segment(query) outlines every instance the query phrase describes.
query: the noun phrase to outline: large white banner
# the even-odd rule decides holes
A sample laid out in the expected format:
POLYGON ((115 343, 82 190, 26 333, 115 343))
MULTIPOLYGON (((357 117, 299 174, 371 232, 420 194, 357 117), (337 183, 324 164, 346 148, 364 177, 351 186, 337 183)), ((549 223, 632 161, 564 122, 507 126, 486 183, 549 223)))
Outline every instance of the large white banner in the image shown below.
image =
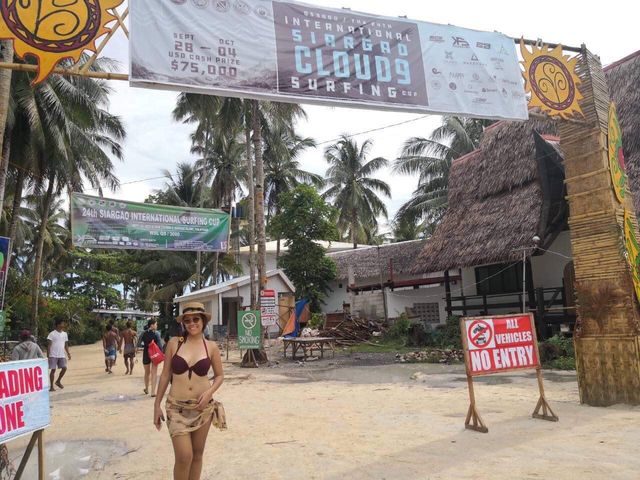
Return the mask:
POLYGON ((489 118, 522 120, 528 118, 523 82, 513 40, 503 34, 469 30, 456 27, 312 6, 295 2, 264 0, 138 0, 131 2, 130 77, 133 86, 207 93, 225 96, 417 112, 444 113, 489 118))

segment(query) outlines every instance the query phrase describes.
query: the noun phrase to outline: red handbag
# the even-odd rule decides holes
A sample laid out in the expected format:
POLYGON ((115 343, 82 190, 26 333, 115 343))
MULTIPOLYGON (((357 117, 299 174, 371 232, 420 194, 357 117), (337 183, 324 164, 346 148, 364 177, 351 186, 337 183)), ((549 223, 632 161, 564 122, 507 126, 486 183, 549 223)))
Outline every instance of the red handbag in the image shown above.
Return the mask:
POLYGON ((154 365, 158 365, 164 361, 165 357, 162 351, 153 339, 148 346, 148 351, 149 357, 151 361, 154 365))

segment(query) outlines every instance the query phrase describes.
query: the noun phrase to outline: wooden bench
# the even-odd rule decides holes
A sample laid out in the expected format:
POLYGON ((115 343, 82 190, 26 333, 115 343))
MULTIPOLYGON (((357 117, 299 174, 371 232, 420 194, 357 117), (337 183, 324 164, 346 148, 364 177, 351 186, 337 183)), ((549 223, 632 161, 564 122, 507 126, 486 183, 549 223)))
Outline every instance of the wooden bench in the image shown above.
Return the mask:
POLYGON ((331 337, 299 337, 297 338, 284 338, 283 343, 284 349, 283 354, 286 359, 288 347, 291 347, 291 358, 295 360, 297 352, 302 349, 304 359, 311 357, 314 351, 320 351, 320 358, 323 358, 325 346, 327 346, 332 352, 332 356, 335 356, 335 338, 331 337))

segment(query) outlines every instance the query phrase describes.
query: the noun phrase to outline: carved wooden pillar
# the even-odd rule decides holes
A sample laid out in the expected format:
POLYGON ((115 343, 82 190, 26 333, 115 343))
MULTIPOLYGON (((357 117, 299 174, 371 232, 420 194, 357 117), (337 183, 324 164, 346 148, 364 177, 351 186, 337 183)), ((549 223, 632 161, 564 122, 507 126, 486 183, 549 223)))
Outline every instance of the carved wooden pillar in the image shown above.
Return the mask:
POLYGON ((599 59, 585 49, 580 55, 578 73, 582 81, 580 91, 585 99, 580 102, 586 121, 560 121, 561 147, 564 153, 567 190, 570 212, 569 222, 576 277, 576 284, 578 321, 575 338, 577 371, 581 402, 596 406, 604 406, 619 403, 640 404, 640 313, 634 293, 634 283, 624 247, 623 219, 625 210, 631 217, 637 237, 637 220, 629 192, 621 202, 615 196, 609 164, 607 137, 610 100, 606 81, 599 59))

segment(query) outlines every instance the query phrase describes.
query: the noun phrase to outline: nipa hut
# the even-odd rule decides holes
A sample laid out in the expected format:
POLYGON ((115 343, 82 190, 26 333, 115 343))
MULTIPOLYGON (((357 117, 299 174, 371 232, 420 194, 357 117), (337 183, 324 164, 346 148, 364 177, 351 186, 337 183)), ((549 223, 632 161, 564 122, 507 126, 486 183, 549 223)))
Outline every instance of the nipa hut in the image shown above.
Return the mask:
MULTIPOLYGON (((567 224, 568 208, 565 198, 563 163, 554 124, 546 121, 532 119, 526 122, 500 122, 487 128, 479 149, 453 162, 449 183, 449 208, 442 222, 420 254, 412 271, 415 275, 454 270, 462 280, 456 286, 445 278, 445 295, 442 301, 448 314, 473 315, 519 312, 523 307, 535 313, 539 331, 544 335, 560 329, 570 329, 575 320, 571 248, 567 224)), ((640 89, 640 51, 606 68, 606 72, 612 97, 618 107, 631 186, 637 208, 640 204, 640 162, 640 89)))

